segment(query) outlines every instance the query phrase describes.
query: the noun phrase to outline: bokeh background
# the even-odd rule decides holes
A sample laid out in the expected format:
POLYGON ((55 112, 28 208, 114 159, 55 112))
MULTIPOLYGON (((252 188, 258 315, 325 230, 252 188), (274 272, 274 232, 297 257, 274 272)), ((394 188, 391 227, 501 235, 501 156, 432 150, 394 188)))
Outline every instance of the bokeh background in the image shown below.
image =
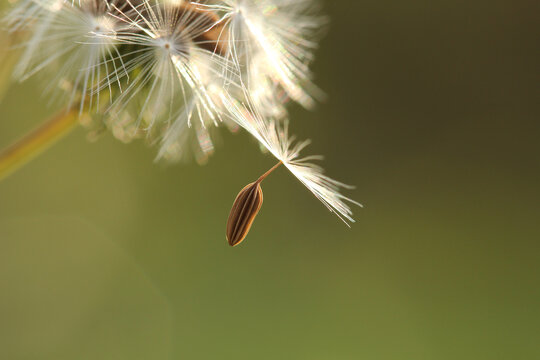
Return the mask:
MULTIPOLYGON (((39 158, 0 184, 0 359, 90 359, 216 359, 344 359, 540 359, 540 147, 537 1, 327 1, 325 6, 333 21, 314 66, 317 82, 330 96, 313 114, 292 106, 293 130, 301 137, 315 140, 307 152, 326 155, 324 165, 330 175, 358 187, 348 194, 366 206, 354 209, 357 223, 348 229, 282 168, 264 182, 265 204, 245 244, 233 249, 226 245, 224 231, 228 211, 237 192, 275 162, 261 153, 248 135, 223 133, 220 147, 207 165, 166 166, 152 162, 156 151, 139 142, 125 145, 106 135, 94 144, 87 141, 84 129, 78 129, 39 158)), ((5 146, 53 113, 36 80, 10 86, 0 106, 0 146, 5 146)))

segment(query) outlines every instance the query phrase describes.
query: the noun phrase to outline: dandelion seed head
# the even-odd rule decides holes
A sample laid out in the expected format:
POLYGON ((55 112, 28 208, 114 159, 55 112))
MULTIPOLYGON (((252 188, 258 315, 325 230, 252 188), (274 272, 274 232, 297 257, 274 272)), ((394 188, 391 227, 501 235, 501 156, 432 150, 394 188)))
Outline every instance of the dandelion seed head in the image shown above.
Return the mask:
POLYGON ((46 93, 59 89, 68 106, 79 104, 81 116, 87 113, 98 120, 93 135, 107 127, 120 141, 128 142, 139 137, 159 147, 157 158, 178 161, 193 159, 202 164, 214 153, 218 127, 226 127, 233 131, 244 128, 270 153, 276 158, 329 209, 346 222, 353 222, 352 213, 348 203, 355 203, 339 192, 347 186, 324 175, 322 168, 311 162, 319 157, 301 157, 300 153, 309 142, 297 142, 288 133, 287 103, 292 99, 310 110, 323 94, 313 82, 310 67, 321 31, 327 19, 319 14, 318 0, 225 0, 221 1, 153 0, 20 0, 4 20, 11 32, 25 31, 27 38, 20 46, 23 51, 14 75, 20 81, 39 73, 48 74, 46 93))

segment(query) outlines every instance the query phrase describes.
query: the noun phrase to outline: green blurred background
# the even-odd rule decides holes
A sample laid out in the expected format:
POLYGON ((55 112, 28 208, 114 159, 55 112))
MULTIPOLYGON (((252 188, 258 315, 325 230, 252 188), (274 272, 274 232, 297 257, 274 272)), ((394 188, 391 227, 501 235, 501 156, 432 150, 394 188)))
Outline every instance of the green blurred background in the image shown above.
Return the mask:
MULTIPOLYGON (((0 184, 0 359, 153 359, 307 359, 311 360, 346 359, 540 359, 540 193, 539 98, 538 1, 378 1, 326 1, 326 10, 334 20, 314 65, 318 83, 330 96, 313 114, 293 106, 293 130, 299 137, 315 140, 306 153, 324 154, 327 174, 358 187, 348 194, 366 206, 354 209, 357 223, 348 229, 282 168, 264 182, 265 204, 246 242, 233 250, 225 242, 226 217, 237 191, 275 163, 245 134, 223 134, 220 147, 207 165, 166 166, 152 163, 156 152, 137 142, 125 146, 108 135, 91 144, 80 128, 39 158, 0 184)), ((7 145, 52 113, 37 80, 11 86, 0 105, 0 146, 7 145)))

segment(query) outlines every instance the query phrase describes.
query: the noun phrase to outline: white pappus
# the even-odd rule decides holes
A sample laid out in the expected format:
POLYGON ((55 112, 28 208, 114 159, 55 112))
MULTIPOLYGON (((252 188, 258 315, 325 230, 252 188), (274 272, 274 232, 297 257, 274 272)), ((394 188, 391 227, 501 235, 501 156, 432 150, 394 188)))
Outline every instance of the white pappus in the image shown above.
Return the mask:
POLYGON ((109 37, 120 30, 121 24, 109 15, 111 5, 122 0, 97 1, 93 0, 80 0, 72 3, 61 0, 25 0, 7 16, 7 22, 12 26, 9 30, 27 32, 26 40, 18 45, 24 49, 13 76, 22 81, 37 73, 46 72, 49 76, 48 85, 45 90, 49 92, 61 88, 68 93, 68 106, 79 102, 81 113, 86 105, 89 109, 94 105, 99 106, 99 93, 94 92, 100 81, 112 70, 107 63, 103 66, 103 58, 117 56, 116 49, 109 37))

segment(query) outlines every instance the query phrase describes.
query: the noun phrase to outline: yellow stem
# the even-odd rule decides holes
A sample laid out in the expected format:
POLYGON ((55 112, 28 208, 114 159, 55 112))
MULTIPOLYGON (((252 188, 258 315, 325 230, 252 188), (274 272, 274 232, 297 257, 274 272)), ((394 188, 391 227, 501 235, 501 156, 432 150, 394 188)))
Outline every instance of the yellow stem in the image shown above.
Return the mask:
POLYGON ((5 178, 22 166, 34 158, 74 128, 78 121, 78 111, 73 108, 63 110, 27 135, 4 150, 0 152, 0 180, 5 178))

